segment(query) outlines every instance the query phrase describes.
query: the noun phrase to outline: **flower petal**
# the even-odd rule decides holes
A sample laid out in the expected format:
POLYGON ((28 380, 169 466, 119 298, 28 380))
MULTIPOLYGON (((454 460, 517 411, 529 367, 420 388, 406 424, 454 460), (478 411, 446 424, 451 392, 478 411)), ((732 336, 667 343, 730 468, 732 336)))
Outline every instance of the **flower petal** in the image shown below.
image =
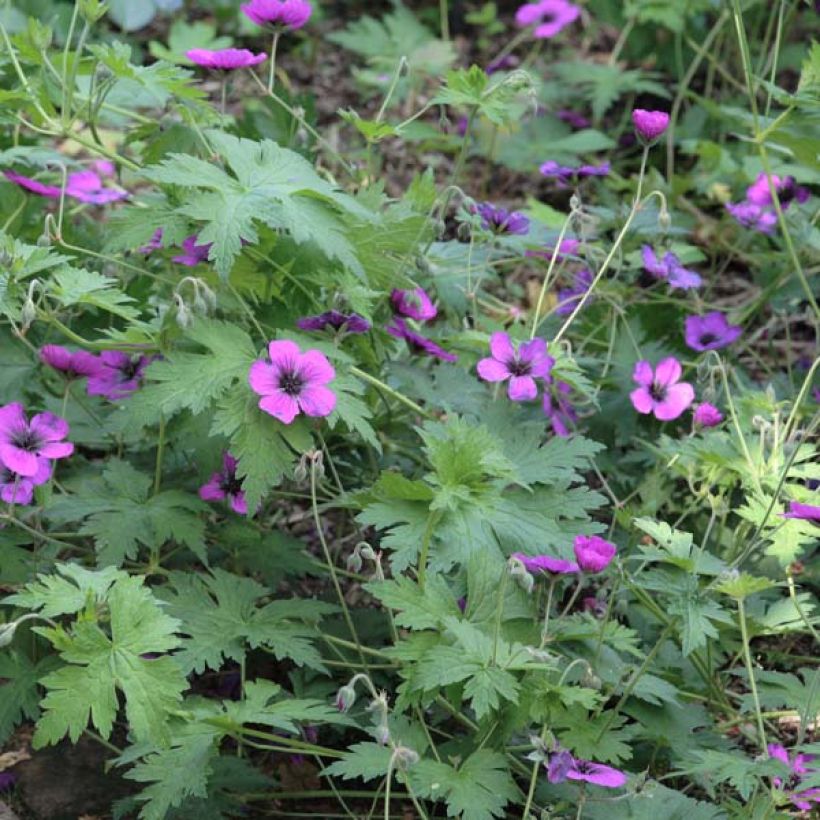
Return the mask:
POLYGON ((312 349, 305 352, 300 358, 297 366, 300 373, 306 383, 322 385, 332 381, 336 375, 335 370, 324 354, 317 350, 312 349))
POLYGON ((220 473, 214 473, 206 484, 202 485, 199 489, 198 493, 200 498, 206 501, 218 501, 226 498, 226 492, 222 489, 221 484, 222 477, 220 473))
POLYGON ((668 387, 674 384, 680 380, 682 373, 682 368, 680 362, 674 357, 667 357, 658 363, 655 369, 655 381, 661 386, 668 387))
POLYGON ((263 361, 256 361, 251 366, 248 373, 248 382, 252 390, 259 395, 268 395, 276 393, 279 389, 279 370, 273 366, 263 361))
POLYGON ((69 456, 74 452, 74 447, 73 443, 67 442, 47 442, 38 448, 37 455, 49 459, 57 459, 69 456))
POLYGON ((260 409, 276 418, 285 424, 291 424, 299 412, 299 406, 296 399, 283 391, 278 390, 274 393, 264 396, 259 401, 258 405, 260 409))
POLYGON ((693 403, 695 395, 694 389, 690 383, 682 382, 668 386, 664 400, 655 404, 654 411, 655 416, 660 420, 665 421, 673 420, 679 417, 693 403))
POLYGON ((641 387, 634 390, 630 393, 630 399, 633 406, 636 411, 642 414, 647 414, 651 413, 654 406, 654 401, 649 391, 646 387, 641 387))
POLYGON ((647 387, 651 386, 654 378, 653 370, 650 363, 646 360, 643 360, 636 362, 633 372, 633 381, 642 386, 647 387))
POLYGON ((8 443, 0 443, 0 461, 10 470, 24 477, 31 477, 37 474, 39 467, 38 459, 35 454, 27 451, 8 443))
POLYGON ((328 388, 322 385, 314 385, 303 388, 298 398, 298 403, 302 410, 307 416, 314 417, 323 417, 332 413, 335 408, 337 401, 336 394, 328 388))
POLYGON ((503 381, 510 376, 509 370, 505 364, 494 358, 487 357, 479 361, 477 365, 477 372, 481 379, 490 382, 498 382, 503 381))
POLYGON ((501 331, 497 331, 492 334, 490 340, 490 350, 492 357, 501 362, 509 362, 515 358, 515 350, 508 334, 501 331))
POLYGON ((508 388, 508 397, 513 401, 526 401, 536 398, 538 390, 535 380, 530 376, 511 376, 508 388))

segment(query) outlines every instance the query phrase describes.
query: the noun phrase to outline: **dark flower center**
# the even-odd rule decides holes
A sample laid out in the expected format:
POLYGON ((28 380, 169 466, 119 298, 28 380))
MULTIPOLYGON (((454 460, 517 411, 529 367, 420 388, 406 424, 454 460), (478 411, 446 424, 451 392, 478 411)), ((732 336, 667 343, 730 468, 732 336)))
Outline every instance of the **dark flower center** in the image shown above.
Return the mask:
POLYGON ((665 400, 667 391, 667 387, 656 382, 654 382, 651 386, 649 390, 651 396, 654 401, 660 402, 665 400))
POLYGON ((529 375, 531 371, 531 363, 529 362, 516 359, 507 362, 507 367, 510 374, 515 377, 519 377, 529 375))
POLYGON ((778 192, 778 198, 782 204, 787 204, 796 196, 796 182, 794 177, 789 176, 784 180, 781 188, 778 192))
POLYGON ((287 394, 293 396, 298 396, 304 385, 304 380, 300 374, 292 371, 283 373, 280 378, 279 388, 287 394))
POLYGON ((27 428, 16 432, 12 435, 12 440, 15 446, 28 452, 36 452, 40 447, 43 441, 34 432, 27 428))
POLYGON ((130 381, 138 375, 140 360, 135 358, 128 362, 117 368, 121 375, 123 381, 130 381))
POLYGON ((222 473, 220 480, 220 489, 228 496, 238 496, 242 491, 242 483, 234 473, 222 473))
POLYGON ((714 334, 708 332, 701 335, 699 340, 701 345, 706 346, 714 343, 718 341, 718 337, 714 334))

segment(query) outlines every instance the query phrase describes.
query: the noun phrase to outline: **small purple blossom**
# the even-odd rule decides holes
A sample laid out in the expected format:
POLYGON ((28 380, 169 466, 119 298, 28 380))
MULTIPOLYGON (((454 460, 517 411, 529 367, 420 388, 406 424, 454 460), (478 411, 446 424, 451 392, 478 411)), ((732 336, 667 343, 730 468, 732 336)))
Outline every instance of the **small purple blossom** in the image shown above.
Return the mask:
POLYGON ((640 386, 630 393, 630 399, 636 411, 642 414, 654 414, 656 418, 662 421, 669 421, 678 418, 694 402, 694 389, 691 384, 679 381, 683 371, 680 363, 675 357, 669 357, 659 362, 654 370, 650 362, 643 360, 636 362, 632 379, 640 386))
POLYGON ((37 468, 34 474, 30 476, 24 476, 0 464, 0 500, 8 504, 15 504, 26 506, 32 503, 35 487, 45 483, 52 477, 52 462, 47 458, 37 458, 37 468))
POLYGON ((149 255, 154 251, 162 248, 162 244, 164 232, 162 227, 156 229, 147 244, 138 248, 138 252, 144 255, 149 255))
POLYGON ((103 351, 100 355, 101 368, 97 373, 89 377, 87 384, 87 391, 89 395, 100 395, 111 401, 122 399, 139 389, 146 368, 156 357, 140 355, 132 355, 122 351, 103 351))
POLYGON ((520 64, 520 60, 516 55, 508 54, 501 57, 500 59, 492 61, 486 66, 485 71, 486 75, 491 75, 498 71, 516 68, 520 64))
POLYGON ((535 25, 533 36, 538 39, 546 39, 554 37, 579 17, 581 12, 580 8, 567 0, 540 0, 540 2, 528 3, 520 7, 516 13, 516 24, 522 28, 535 25))
POLYGON ((186 51, 186 57, 197 65, 210 69, 221 70, 234 70, 257 65, 267 60, 267 54, 263 53, 256 54, 246 49, 229 48, 218 50, 211 50, 199 48, 186 51))
POLYGON ((710 403, 705 402, 700 404, 696 407, 693 415, 694 423, 699 426, 708 428, 717 426, 725 419, 719 409, 710 403))
POLYGON ((538 389, 535 379, 548 377, 555 360, 547 354, 547 347, 543 339, 533 339, 520 345, 517 351, 508 334, 504 332, 499 331, 492 334, 490 341, 491 356, 479 361, 477 367, 478 374, 483 380, 496 383, 509 380, 508 397, 513 401, 525 401, 533 399, 537 396, 538 389))
POLYGON ((589 573, 598 573, 604 570, 614 558, 617 549, 614 544, 596 535, 589 536, 579 535, 574 538, 574 552, 581 571, 589 573))
POLYGON ((716 311, 700 316, 688 316, 685 321, 685 343, 693 350, 701 352, 723 348, 735 342, 742 333, 742 327, 729 324, 724 314, 716 311))
POLYGON ((660 111, 640 109, 635 109, 632 113, 632 121, 636 131, 641 138, 647 142, 651 142, 658 138, 665 132, 669 125, 670 118, 668 113, 660 111))
POLYGON ((684 267, 677 256, 671 252, 667 252, 662 259, 657 255, 652 247, 648 245, 642 245, 642 256, 643 266, 646 271, 656 278, 665 279, 671 287, 684 290, 702 287, 702 279, 699 274, 684 267))
POLYGON ((557 179, 560 187, 566 187, 577 182, 582 178, 593 176, 605 176, 609 174, 611 167, 608 161, 596 165, 588 164, 577 166, 564 166, 553 160, 548 160, 541 165, 539 169, 542 176, 557 179))
MULTIPOLYGON (((560 260, 564 259, 568 256, 574 256, 578 254, 581 244, 580 240, 573 238, 565 238, 560 243, 556 255, 556 259, 560 260)), ((554 252, 554 247, 547 247, 543 250, 527 250, 524 256, 536 258, 535 257, 551 260, 554 252)))
POLYGON ((559 315, 566 315, 572 313, 575 309, 577 305, 590 288, 593 280, 593 273, 588 269, 585 268, 575 273, 573 283, 571 287, 559 289, 557 296, 558 304, 554 312, 559 315))
POLYGON ((581 114, 572 110, 566 109, 561 109, 555 112, 555 116, 559 119, 565 122, 573 128, 578 129, 590 128, 591 124, 590 120, 581 114))
POLYGON ((820 506, 812 505, 790 500, 788 512, 782 514, 782 518, 812 521, 820 524, 820 506))
POLYGON ((730 214, 742 226, 770 235, 777 223, 777 215, 773 209, 768 209, 747 201, 737 203, 727 203, 725 207, 730 214))
POLYGON ((576 573, 580 571, 578 563, 548 555, 528 556, 520 552, 512 553, 512 557, 522 563, 527 571, 533 575, 544 574, 551 574, 555 575, 576 573))
POLYGON ((424 289, 417 288, 413 290, 404 290, 394 289, 391 294, 391 302, 396 313, 423 322, 435 318, 437 314, 437 309, 424 289))
POLYGON ((555 784, 564 782, 567 778, 568 772, 573 768, 575 761, 569 750, 559 748, 550 756, 547 768, 548 772, 548 782, 555 784))
POLYGON ((252 390, 260 396, 258 407, 285 424, 291 424, 299 412, 311 417, 327 417, 335 408, 337 400, 336 394, 326 385, 336 377, 334 368, 323 353, 313 348, 302 353, 295 342, 288 340, 270 341, 268 348, 270 363, 263 361, 254 362, 248 373, 248 381, 252 390))
POLYGON ((281 27, 293 29, 299 29, 307 23, 312 13, 311 4, 305 0, 249 0, 251 1, 239 7, 244 15, 257 25, 265 27, 281 27))
MULTIPOLYGON (((772 197, 767 175, 761 172, 752 185, 747 188, 745 200, 737 203, 726 203, 726 209, 742 226, 768 234, 772 232, 777 222, 777 216, 772 197)), ((782 177, 771 174, 771 182, 777 193, 781 208, 785 212, 793 202, 803 203, 810 197, 809 189, 797 185, 793 176, 782 177)))
POLYGON ((808 754, 797 754, 792 758, 784 747, 779 744, 768 744, 767 750, 770 757, 779 760, 791 769, 791 776, 788 783, 784 784, 781 778, 773 778, 774 785, 779 789, 786 787, 789 791, 789 796, 793 805, 801 811, 810 811, 814 808, 813 804, 820 804, 820 788, 812 788, 801 791, 796 791, 803 777, 808 774, 813 774, 818 771, 816 767, 811 767, 807 765, 815 760, 815 756, 808 754))
MULTIPOLYGON (((117 188, 105 188, 100 176, 94 170, 85 170, 69 174, 66 180, 65 195, 87 204, 104 204, 124 199, 129 196, 128 192, 117 188)), ((42 183, 37 180, 9 171, 3 171, 6 178, 29 191, 48 198, 57 199, 62 195, 62 187, 42 183)))
POLYGON ((557 748, 551 756, 547 767, 549 783, 559 783, 568 780, 584 781, 589 783, 607 788, 618 788, 626 784, 627 778, 625 773, 615 768, 591 761, 575 758, 565 749, 557 748))
POLYGON ((183 240, 182 247, 183 253, 172 258, 172 261, 188 267, 193 267, 207 260, 212 244, 213 243, 201 244, 197 244, 197 235, 192 235, 183 240))
POLYGON ((530 220, 523 214, 517 211, 509 211, 508 209, 496 206, 488 202, 477 204, 476 211, 482 219, 482 227, 497 234, 505 234, 526 235, 530 229, 530 220))
POLYGON ((49 412, 37 414, 29 420, 22 405, 17 402, 0 407, 0 462, 8 470, 25 478, 33 479, 43 472, 42 460, 66 458, 74 452, 74 444, 63 440, 69 435, 69 425, 65 420, 49 412))
POLYGON ((565 382, 558 381, 553 384, 551 376, 545 380, 549 386, 545 390, 542 401, 543 412, 550 421, 555 434, 561 437, 569 437, 570 428, 577 420, 577 414, 567 397, 572 391, 571 386, 565 382))
POLYGON ((299 319, 296 324, 301 330, 311 330, 320 331, 330 327, 337 332, 341 331, 353 334, 362 334, 368 332, 371 324, 363 317, 355 313, 345 314, 335 310, 331 310, 324 313, 299 319))
POLYGON ((391 324, 387 325, 385 331, 396 338, 403 339, 412 351, 448 362, 456 362, 458 357, 454 354, 448 352, 431 340, 415 332, 409 328, 404 320, 399 317, 394 317, 391 324))
POLYGON ((207 501, 218 501, 227 500, 232 510, 240 515, 246 515, 248 511, 247 504, 242 486, 242 482, 236 475, 237 460, 226 451, 223 455, 223 465, 221 470, 212 474, 208 482, 199 488, 199 497, 207 501))
POLYGON ((42 347, 39 352, 41 362, 62 373, 70 380, 98 375, 103 365, 98 357, 84 351, 78 351, 72 352, 61 346, 49 344, 42 347))

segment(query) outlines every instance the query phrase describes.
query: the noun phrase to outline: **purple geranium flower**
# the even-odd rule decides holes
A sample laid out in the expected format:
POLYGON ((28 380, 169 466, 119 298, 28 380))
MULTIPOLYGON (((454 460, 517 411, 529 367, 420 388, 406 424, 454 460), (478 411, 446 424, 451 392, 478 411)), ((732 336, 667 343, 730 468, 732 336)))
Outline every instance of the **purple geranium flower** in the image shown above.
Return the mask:
POLYGON ((248 381, 252 390, 261 396, 258 405, 263 411, 273 416, 285 424, 290 424, 300 412, 310 417, 326 417, 335 409, 337 397, 326 385, 336 377, 335 370, 323 353, 314 349, 302 353, 295 342, 288 340, 270 341, 268 349, 271 362, 255 361, 248 372, 248 381))
MULTIPOLYGON (((574 238, 565 238, 560 242, 556 256, 556 260, 561 260, 569 256, 577 255, 581 245, 581 241, 574 238)), ((543 258, 547 260, 551 259, 554 251, 554 247, 547 247, 543 250, 527 250, 524 256, 543 258)))
POLYGON ((555 313, 559 315, 566 315, 572 313, 581 299, 591 286, 593 279, 593 275, 591 271, 587 269, 583 269, 575 273, 572 287, 559 289, 557 296, 558 302, 555 313))
POLYGON ((584 129, 590 127, 591 123, 589 119, 577 112, 567 109, 561 109, 555 112, 556 117, 570 125, 572 128, 579 129, 584 129))
MULTIPOLYGON (((726 203, 726 209, 741 225, 767 234, 771 233, 777 223, 777 216, 774 206, 766 173, 760 173, 752 185, 747 188, 745 199, 738 203, 726 203)), ((787 210, 794 201, 804 203, 810 196, 809 190, 796 184, 794 177, 790 176, 782 178, 773 174, 771 178, 783 211, 787 210)))
POLYGON ((570 426, 577 422, 577 414, 572 405, 566 397, 571 393, 572 389, 569 384, 559 381, 553 384, 551 377, 545 379, 549 387, 544 391, 542 403, 543 411, 548 418, 556 435, 563 437, 569 436, 570 426))
POLYGON ((737 203, 727 203, 725 207, 740 225, 767 234, 772 232, 777 222, 776 212, 772 209, 768 209, 747 201, 737 203))
POLYGON ((691 384, 679 381, 683 371, 680 363, 675 357, 669 357, 658 363, 654 371, 650 363, 644 360, 638 361, 634 367, 633 380, 640 386, 629 394, 634 408, 641 414, 654 414, 658 420, 669 421, 677 418, 694 402, 694 389, 691 384))
POLYGON ((612 767, 591 761, 575 758, 565 749, 558 748, 551 756, 547 767, 548 773, 548 778, 551 783, 560 783, 568 779, 583 781, 607 788, 618 788, 626 784, 627 778, 625 773, 612 767))
POLYGON ((26 478, 33 478, 42 473, 42 459, 57 459, 67 457, 74 452, 74 444, 63 440, 69 435, 69 425, 65 420, 49 412, 37 414, 29 421, 21 404, 13 403, 0 407, 0 462, 9 470, 26 478))
POLYGON ((388 333, 396 338, 403 339, 412 351, 450 362, 457 362, 457 356, 445 350, 431 340, 411 330, 403 319, 394 316, 391 324, 385 328, 388 333))
POLYGON ((609 174, 611 167, 609 162, 604 162, 597 165, 587 164, 579 166, 564 166, 553 160, 548 160, 541 165, 539 170, 542 176, 557 179, 560 186, 565 187, 576 182, 582 178, 592 176, 605 176, 609 174))
POLYGON ((98 357, 84 351, 78 351, 72 352, 61 346, 49 344, 42 347, 39 352, 41 362, 64 374, 68 380, 93 376, 99 373, 103 365, 98 357))
POLYGON ((788 783, 784 784, 781 778, 773 778, 774 785, 778 788, 787 787, 790 791, 790 798, 794 806, 802 811, 811 811, 814 804, 820 804, 820 788, 812 788, 801 791, 795 791, 804 775, 816 773, 817 769, 806 765, 815 760, 815 756, 808 754, 797 754, 791 759, 787 750, 781 744, 768 744, 767 749, 770 757, 778 760, 791 768, 791 776, 788 783))
POLYGON ((244 15, 259 26, 270 27, 282 27, 296 29, 303 27, 309 19, 312 13, 311 4, 305 0, 252 0, 240 7, 244 15))
POLYGON ((648 142, 655 140, 665 132, 669 124, 670 118, 668 113, 660 111, 640 109, 635 109, 632 113, 632 121, 636 131, 641 138, 648 142))
POLYGON ((267 54, 263 53, 256 54, 246 49, 229 48, 218 50, 211 50, 199 48, 186 51, 186 57, 197 65, 210 69, 225 70, 234 70, 257 65, 267 60, 267 54))
POLYGON ((508 334, 504 332, 499 331, 492 334, 490 341, 491 356, 478 361, 477 370, 479 375, 484 381, 499 382, 509 380, 508 397, 513 401, 524 401, 534 399, 537 395, 538 390, 535 379, 548 377, 555 360, 547 354, 546 344, 543 339, 535 339, 521 344, 517 352, 508 334))
MULTIPOLYGON (((94 170, 85 170, 69 174, 66 180, 65 195, 85 203, 94 204, 103 204, 127 198, 129 194, 124 190, 112 188, 105 188, 102 179, 94 170)), ((5 171, 4 175, 11 181, 32 192, 45 197, 56 199, 61 196, 62 190, 60 186, 47 185, 36 180, 10 171, 5 171)))
POLYGON ((517 10, 515 19, 518 26, 522 28, 535 25, 533 36, 539 39, 545 39, 554 37, 580 16, 581 9, 567 0, 540 0, 540 2, 528 3, 522 6, 517 10))
POLYGON ((504 208, 495 206, 490 202, 477 204, 475 211, 481 216, 483 228, 497 234, 506 234, 526 235, 530 229, 530 221, 526 216, 517 211, 510 211, 504 208))
POLYGON ((527 571, 534 575, 539 574, 569 574, 576 573, 581 569, 577 563, 548 555, 528 556, 520 552, 512 553, 512 557, 521 562, 527 571))
POLYGON ((419 321, 427 321, 436 317, 437 309, 428 295, 421 287, 413 290, 404 290, 394 289, 391 294, 391 302, 395 311, 400 314, 419 321))
POLYGON ((188 267, 193 267, 207 260, 212 244, 213 243, 209 243, 201 245, 197 244, 197 235, 192 235, 183 240, 182 247, 184 253, 173 257, 172 261, 188 267))
POLYGON ((140 355, 133 356, 123 351, 103 351, 100 355, 101 368, 97 373, 89 377, 87 385, 87 391, 89 395, 100 395, 112 402, 126 397, 138 389, 146 368, 156 357, 140 355))
POLYGON ((684 267, 677 256, 671 252, 667 252, 661 260, 650 245, 642 245, 642 257, 644 269, 653 276, 660 279, 665 279, 672 288, 683 289, 695 289, 701 287, 702 279, 699 274, 684 267))
POLYGON ((579 566, 582 571, 589 573, 598 573, 607 567, 614 557, 617 550, 615 545, 596 535, 589 536, 579 535, 574 538, 574 552, 579 566))
POLYGON ((695 424, 704 427, 712 427, 716 426, 722 422, 724 417, 718 408, 711 404, 705 402, 698 405, 695 410, 693 416, 695 424))
POLYGON ((34 487, 45 483, 51 478, 52 470, 52 462, 47 458, 37 458, 37 471, 31 476, 24 476, 8 468, 4 465, 0 465, 0 500, 9 504, 18 504, 24 506, 31 504, 33 499, 34 487))
POLYGON ((138 252, 145 255, 149 255, 154 251, 162 248, 162 243, 164 232, 163 228, 157 228, 154 232, 151 238, 147 244, 138 248, 138 252))
POLYGON ((738 339, 742 332, 742 327, 729 324, 724 314, 717 312, 712 312, 702 316, 688 316, 685 321, 685 339, 687 346, 694 350, 701 352, 718 349, 728 346, 738 339))
POLYGON ((200 498, 207 501, 219 501, 227 499, 234 512, 245 516, 248 510, 244 492, 242 488, 242 482, 236 475, 237 460, 226 451, 223 455, 223 466, 221 471, 213 473, 208 482, 198 489, 200 498))
POLYGON ((361 334, 369 331, 370 323, 363 317, 355 313, 345 314, 335 310, 331 310, 324 313, 299 319, 296 324, 302 330, 323 330, 329 327, 336 331, 343 331, 347 333, 361 334))
POLYGON ((789 501, 789 511, 782 514, 782 518, 793 519, 806 520, 820 523, 820 506, 811 505, 794 501, 789 501))

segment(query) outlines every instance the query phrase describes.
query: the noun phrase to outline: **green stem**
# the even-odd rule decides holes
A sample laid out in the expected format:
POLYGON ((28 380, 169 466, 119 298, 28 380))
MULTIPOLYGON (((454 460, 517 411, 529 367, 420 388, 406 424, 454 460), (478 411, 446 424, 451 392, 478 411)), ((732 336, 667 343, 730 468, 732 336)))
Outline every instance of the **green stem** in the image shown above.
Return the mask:
POLYGON ((534 339, 539 325, 543 304, 548 287, 551 281, 553 269, 560 254, 560 247, 569 226, 573 218, 574 212, 570 212, 565 219, 554 245, 550 258, 548 268, 545 274, 539 294, 534 314, 530 335, 530 340, 534 339))
POLYGON ((349 369, 351 374, 357 377, 382 391, 420 415, 430 419, 435 418, 433 414, 399 392, 390 387, 384 382, 352 365, 349 369))
POLYGON ((153 489, 153 494, 156 495, 161 491, 162 469, 165 447, 165 438, 166 422, 163 414, 160 414, 158 437, 158 442, 155 465, 153 489))
POLYGON ((267 89, 268 94, 272 95, 274 91, 276 63, 278 43, 281 32, 279 28, 277 27, 273 34, 270 52, 270 58, 269 75, 267 89))
POLYGON ((578 582, 572 594, 570 599, 562 611, 560 617, 563 618, 569 613, 585 584, 585 578, 583 573, 579 573, 578 582))
POLYGON ((449 15, 449 7, 448 0, 439 0, 439 8, 440 24, 442 39, 446 42, 450 40, 449 15))
POLYGON ((742 599, 738 599, 738 615, 742 641, 743 655, 753 699, 760 745, 762 753, 765 755, 767 751, 767 742, 761 707, 754 672, 750 650, 748 631, 745 614, 744 603, 742 599))
POLYGON ((509 572, 505 566, 502 576, 497 595, 493 640, 492 665, 495 665, 497 660, 497 651, 501 628, 503 613, 504 598, 509 577, 509 572))
POLYGON ((558 576, 551 578, 549 583, 543 627, 541 635, 540 649, 544 648, 548 640, 552 601, 555 587, 558 581, 558 576))
POLYGON ((417 576, 420 589, 424 591, 426 579, 426 572, 428 560, 428 555, 434 529, 440 517, 440 511, 431 511, 428 516, 427 524, 424 532, 419 556, 417 576))

